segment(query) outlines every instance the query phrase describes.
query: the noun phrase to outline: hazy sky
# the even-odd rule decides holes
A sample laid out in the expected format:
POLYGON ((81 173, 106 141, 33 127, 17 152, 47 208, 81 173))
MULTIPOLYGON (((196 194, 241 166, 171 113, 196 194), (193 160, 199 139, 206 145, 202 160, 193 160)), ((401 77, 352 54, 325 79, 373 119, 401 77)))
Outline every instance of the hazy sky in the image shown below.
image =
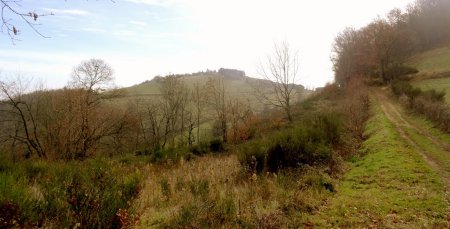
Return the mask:
POLYGON ((187 73, 210 69, 215 70, 222 67, 244 70, 249 76, 256 76, 258 63, 273 49, 274 42, 286 41, 300 53, 300 72, 299 83, 312 87, 322 86, 333 79, 330 58, 330 52, 333 40, 337 33, 346 27, 358 27, 363 26, 379 15, 382 16, 395 7, 403 8, 413 0, 270 0, 117 0, 113 2, 108 0, 71 1, 57 0, 23 0, 21 4, 24 11, 34 10, 41 13, 54 13, 54 16, 42 17, 39 21, 42 25, 38 26, 39 31, 50 38, 42 38, 24 25, 18 24, 22 32, 14 46, 7 35, 0 36, 0 69, 3 74, 12 74, 19 73, 41 79, 51 88, 64 86, 69 79, 72 68, 83 60, 91 58, 101 58, 111 65, 115 71, 116 83, 120 86, 129 86, 150 79, 156 75, 165 75, 171 73, 187 73))

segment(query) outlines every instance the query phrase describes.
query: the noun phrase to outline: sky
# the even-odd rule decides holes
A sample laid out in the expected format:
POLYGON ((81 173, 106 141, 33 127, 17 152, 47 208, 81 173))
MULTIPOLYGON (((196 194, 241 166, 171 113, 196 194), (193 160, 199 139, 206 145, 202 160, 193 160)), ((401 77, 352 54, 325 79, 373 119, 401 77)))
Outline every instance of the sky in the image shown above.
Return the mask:
POLYGON ((6 15, 20 29, 19 41, 12 42, 6 34, 0 34, 0 75, 13 75, 18 74, 40 80, 49 88, 59 88, 66 85, 74 67, 83 61, 92 58, 101 58, 114 69, 117 85, 122 87, 138 84, 157 75, 178 74, 225 68, 243 69, 249 77, 258 77, 258 66, 273 50, 275 43, 288 42, 292 50, 297 50, 299 54, 299 70, 298 83, 310 88, 319 87, 334 80, 330 58, 333 41, 337 34, 347 27, 360 28, 379 16, 383 16, 393 8, 404 8, 414 0, 223 0, 80 0, 76 1, 52 0, 22 0, 17 8, 23 12, 34 11, 41 14, 54 14, 39 18, 36 27, 40 33, 49 38, 44 38, 29 28, 13 15, 6 15))

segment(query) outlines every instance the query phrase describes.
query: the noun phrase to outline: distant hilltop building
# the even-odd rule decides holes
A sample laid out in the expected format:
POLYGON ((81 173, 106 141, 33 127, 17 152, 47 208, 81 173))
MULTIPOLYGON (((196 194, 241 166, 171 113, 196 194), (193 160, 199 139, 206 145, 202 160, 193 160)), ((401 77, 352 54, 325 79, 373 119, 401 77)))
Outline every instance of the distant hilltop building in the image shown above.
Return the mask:
POLYGON ((240 70, 234 69, 230 69, 220 68, 218 72, 218 74, 219 74, 225 77, 230 79, 234 79, 238 80, 246 78, 245 77, 245 72, 240 70))

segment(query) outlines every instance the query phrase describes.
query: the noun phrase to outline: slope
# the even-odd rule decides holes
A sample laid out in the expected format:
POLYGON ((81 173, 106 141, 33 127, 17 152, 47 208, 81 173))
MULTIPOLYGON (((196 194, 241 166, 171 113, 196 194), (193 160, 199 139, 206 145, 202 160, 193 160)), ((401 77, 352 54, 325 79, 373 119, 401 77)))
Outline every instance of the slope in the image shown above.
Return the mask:
MULTIPOLYGON (((226 77, 225 75, 224 80, 225 90, 230 99, 238 98, 244 102, 248 102, 257 110, 261 110, 264 106, 258 98, 255 92, 255 87, 262 86, 263 90, 269 90, 271 86, 269 82, 265 80, 255 78, 247 77, 236 78, 232 77, 226 77)), ((138 98, 150 98, 159 96, 162 83, 164 79, 163 77, 156 77, 153 79, 130 87, 124 88, 127 94, 127 100, 132 100, 138 98)), ((188 75, 178 75, 189 88, 192 89, 197 82, 201 86, 205 85, 209 78, 221 76, 219 74, 212 72, 214 73, 199 73, 188 75)), ((313 92, 306 89, 302 85, 296 85, 297 97, 293 99, 298 102, 313 92)))
POLYGON ((426 51, 422 53, 418 54, 411 58, 408 64, 415 67, 419 70, 419 74, 413 78, 412 83, 413 85, 422 89, 423 90, 429 90, 433 89, 439 91, 443 91, 447 93, 445 98, 447 103, 450 104, 450 45, 446 45, 441 47, 426 51))
POLYGON ((370 136, 363 148, 368 154, 354 163, 351 170, 346 174, 338 190, 338 194, 331 200, 329 204, 310 220, 313 225, 324 227, 337 227, 356 228, 360 227, 379 228, 449 228, 450 198, 449 194, 450 180, 450 136, 442 133, 435 129, 427 122, 419 118, 408 115, 382 91, 372 91, 374 117, 370 120, 367 126, 367 132, 370 136))

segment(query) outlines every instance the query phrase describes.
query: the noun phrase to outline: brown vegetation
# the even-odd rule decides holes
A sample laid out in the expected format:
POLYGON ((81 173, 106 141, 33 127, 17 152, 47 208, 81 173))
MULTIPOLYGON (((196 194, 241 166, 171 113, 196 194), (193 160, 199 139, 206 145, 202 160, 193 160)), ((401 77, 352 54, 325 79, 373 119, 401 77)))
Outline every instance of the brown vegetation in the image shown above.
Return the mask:
POLYGON ((378 78, 381 83, 388 83, 400 76, 418 72, 418 71, 405 66, 405 62, 412 54, 435 46, 447 41, 450 37, 450 17, 450 6, 448 1, 444 0, 418 0, 414 4, 410 5, 405 13, 396 8, 388 14, 386 18, 378 18, 368 25, 360 29, 347 28, 336 37, 334 46, 332 59, 334 64, 335 79, 338 84, 343 85, 349 82, 351 78, 360 77, 378 78))

